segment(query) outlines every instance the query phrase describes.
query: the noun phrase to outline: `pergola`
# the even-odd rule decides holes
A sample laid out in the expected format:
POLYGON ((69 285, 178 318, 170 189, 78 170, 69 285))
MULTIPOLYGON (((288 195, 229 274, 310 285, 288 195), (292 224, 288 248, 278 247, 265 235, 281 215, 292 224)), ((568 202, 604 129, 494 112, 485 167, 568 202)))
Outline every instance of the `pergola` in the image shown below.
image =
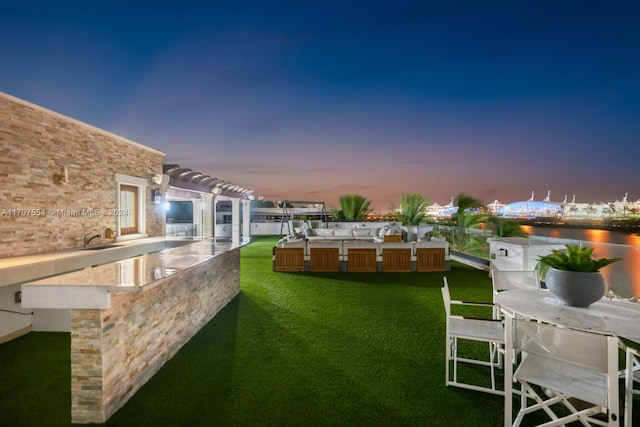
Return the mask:
POLYGON ((218 196, 235 197, 240 199, 249 198, 253 193, 253 191, 217 178, 202 174, 202 173, 193 171, 187 168, 182 168, 178 165, 174 164, 163 165, 163 172, 170 177, 169 186, 172 187, 195 191, 201 193, 212 193, 218 196))
POLYGON ((202 226, 201 236, 206 237, 213 237, 216 229, 216 215, 215 210, 216 202, 221 200, 232 201, 232 227, 231 232, 232 242, 239 243, 241 234, 240 203, 243 203, 242 235, 245 239, 249 239, 250 229, 250 202, 254 199, 253 190, 186 168, 182 168, 176 164, 164 164, 163 169, 164 175, 160 181, 165 200, 190 200, 194 205, 194 224, 197 220, 202 226))

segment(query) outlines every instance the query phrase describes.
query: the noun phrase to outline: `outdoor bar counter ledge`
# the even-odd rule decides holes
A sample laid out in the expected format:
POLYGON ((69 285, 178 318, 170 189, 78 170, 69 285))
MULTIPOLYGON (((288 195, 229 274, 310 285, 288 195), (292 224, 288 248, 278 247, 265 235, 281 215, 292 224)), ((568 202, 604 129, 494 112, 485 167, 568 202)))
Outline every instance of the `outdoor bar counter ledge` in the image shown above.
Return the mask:
POLYGON ((67 309, 71 311, 71 392, 72 398, 71 417, 73 423, 103 423, 120 408, 220 310, 240 292, 240 246, 209 239, 172 249, 147 254, 23 284, 22 289, 22 306, 29 308, 67 309))

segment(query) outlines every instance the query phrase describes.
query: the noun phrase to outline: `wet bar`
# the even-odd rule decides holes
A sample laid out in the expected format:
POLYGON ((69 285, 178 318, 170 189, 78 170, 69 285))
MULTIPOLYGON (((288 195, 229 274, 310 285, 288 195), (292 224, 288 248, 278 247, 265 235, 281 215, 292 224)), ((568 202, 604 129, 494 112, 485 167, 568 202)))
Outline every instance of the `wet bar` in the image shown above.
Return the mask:
POLYGON ((94 267, 23 284, 22 289, 23 306, 34 309, 69 309, 71 314, 71 367, 72 423, 103 423, 120 408, 220 310, 240 292, 240 246, 229 243, 216 243, 211 239, 176 248, 125 259, 94 267))

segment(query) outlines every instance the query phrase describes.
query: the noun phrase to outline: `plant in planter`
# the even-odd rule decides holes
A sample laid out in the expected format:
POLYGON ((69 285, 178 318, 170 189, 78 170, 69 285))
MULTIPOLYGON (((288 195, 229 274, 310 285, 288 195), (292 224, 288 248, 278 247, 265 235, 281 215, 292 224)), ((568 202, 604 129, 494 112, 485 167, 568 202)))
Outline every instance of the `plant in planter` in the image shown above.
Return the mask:
POLYGON ((587 307, 592 303, 602 298, 606 291, 606 283, 600 269, 620 260, 620 258, 603 258, 597 259, 592 256, 593 248, 587 247, 580 248, 579 245, 566 245, 566 250, 552 249, 552 253, 538 258, 542 268, 548 266, 544 279, 547 289, 566 305, 578 307, 587 307))

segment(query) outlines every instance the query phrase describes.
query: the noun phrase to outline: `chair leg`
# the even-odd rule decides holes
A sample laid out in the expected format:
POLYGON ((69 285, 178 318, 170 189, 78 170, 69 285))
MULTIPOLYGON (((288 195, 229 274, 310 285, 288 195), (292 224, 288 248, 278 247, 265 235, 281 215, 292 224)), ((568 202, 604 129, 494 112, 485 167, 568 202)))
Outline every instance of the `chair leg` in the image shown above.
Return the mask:
POLYGON ((457 338, 453 338, 451 343, 452 347, 453 372, 453 382, 457 384, 457 368, 458 364, 457 349, 457 338))
POLYGON ((495 366, 496 362, 495 361, 496 353, 500 353, 497 350, 497 344, 493 343, 489 343, 489 354, 490 364, 491 384, 491 388, 492 390, 496 390, 495 376, 495 366))
POLYGON ((521 381, 521 387, 520 392, 521 396, 520 409, 512 425, 514 427, 518 427, 521 423, 526 415, 542 409, 551 420, 538 426, 539 427, 550 427, 563 426, 570 422, 578 422, 587 427, 594 425, 608 426, 610 424, 606 421, 596 420, 592 418, 595 415, 602 413, 601 408, 595 406, 579 410, 569 401, 565 395, 558 393, 554 393, 545 399, 530 385, 526 382, 521 381), (551 410, 551 405, 561 404, 571 412, 567 415, 560 417, 551 410), (536 402, 529 405, 529 400, 536 402))
POLYGON ((446 347, 446 361, 445 372, 446 380, 445 382, 447 386, 454 386, 477 391, 489 392, 494 394, 503 395, 504 391, 498 389, 496 383, 496 367, 500 368, 499 357, 500 353, 499 348, 499 344, 493 343, 488 343, 489 349, 488 360, 486 361, 465 358, 461 357, 457 354, 458 348, 458 342, 457 337, 450 337, 446 347), (470 364, 488 367, 490 371, 491 379, 491 387, 461 383, 458 382, 458 363, 470 364))
POLYGON ((632 418, 633 396, 633 384, 634 380, 633 377, 634 359, 630 352, 627 352, 626 364, 626 368, 625 385, 624 422, 625 427, 632 426, 632 418))
MULTIPOLYGON (((626 384, 625 395, 624 412, 625 410, 624 419, 624 427, 632 426, 632 419, 633 395, 631 387, 634 385, 632 384, 626 384)), ((629 378, 626 378, 625 382, 629 383, 629 378)))
POLYGON ((452 344, 451 342, 451 338, 448 338, 446 344, 446 349, 445 353, 446 353, 445 359, 446 357, 445 364, 445 385, 448 385, 450 380, 450 373, 451 353, 452 355, 451 348, 452 344))

